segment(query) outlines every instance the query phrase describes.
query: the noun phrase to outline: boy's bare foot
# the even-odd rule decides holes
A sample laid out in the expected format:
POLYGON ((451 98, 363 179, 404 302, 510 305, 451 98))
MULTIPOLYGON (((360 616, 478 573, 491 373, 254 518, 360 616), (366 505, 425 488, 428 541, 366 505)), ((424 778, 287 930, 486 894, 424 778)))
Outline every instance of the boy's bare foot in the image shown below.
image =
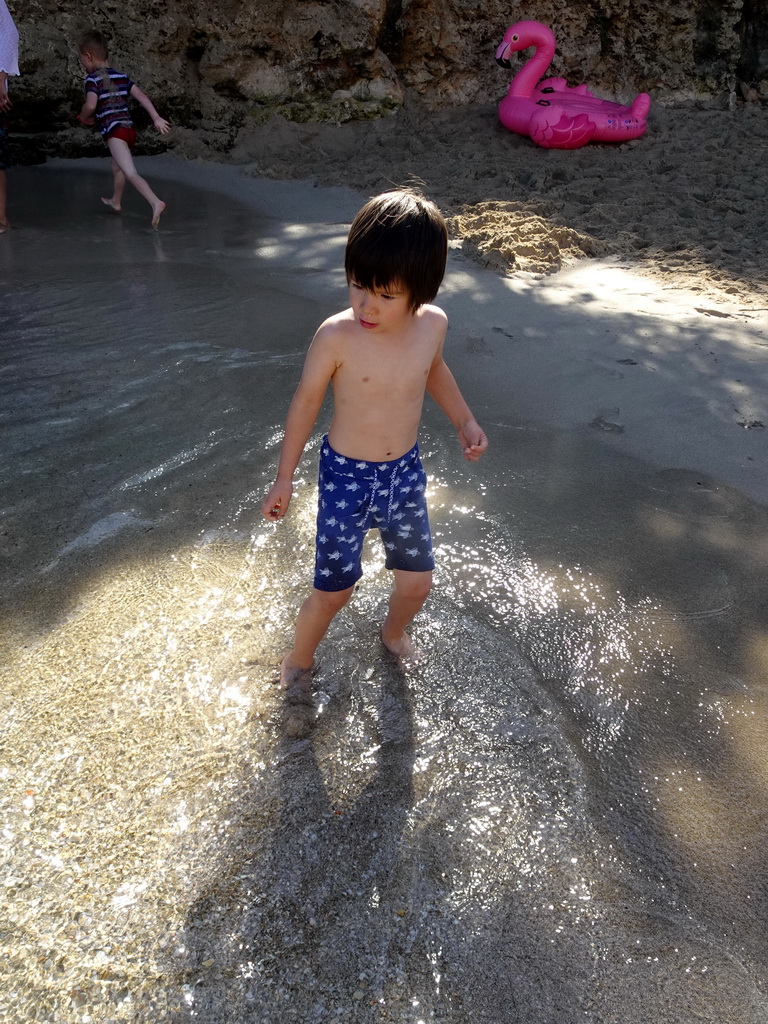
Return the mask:
POLYGON ((381 641, 385 648, 396 658, 398 666, 401 670, 406 670, 422 662, 425 658, 424 654, 413 642, 410 636, 404 632, 398 638, 386 639, 383 628, 380 634, 381 641))
POLYGON ((285 709, 284 726, 285 734, 288 738, 297 739, 306 738, 310 733, 315 721, 315 708, 312 693, 312 681, 311 668, 295 667, 291 661, 291 653, 283 658, 280 668, 280 683, 285 692, 285 709))
POLYGON ((8 230, 10 226, 9 222, 5 221, 1 222, 0 223, 0 234, 4 233, 8 230))
POLYGON ((311 734, 315 721, 315 708, 302 705, 291 704, 287 706, 283 725, 285 736, 290 739, 305 739, 311 734))
POLYGON ((166 204, 160 200, 156 205, 153 205, 152 212, 153 214, 151 224, 153 228, 157 228, 161 215, 166 208, 166 204))
POLYGON ((106 206, 116 213, 121 213, 121 205, 117 203, 111 198, 101 197, 101 202, 106 206))
POLYGON ((306 668, 295 666, 292 662, 290 652, 282 660, 280 666, 280 685, 283 690, 293 690, 295 687, 305 691, 311 691, 312 683, 311 675, 312 667, 306 668))

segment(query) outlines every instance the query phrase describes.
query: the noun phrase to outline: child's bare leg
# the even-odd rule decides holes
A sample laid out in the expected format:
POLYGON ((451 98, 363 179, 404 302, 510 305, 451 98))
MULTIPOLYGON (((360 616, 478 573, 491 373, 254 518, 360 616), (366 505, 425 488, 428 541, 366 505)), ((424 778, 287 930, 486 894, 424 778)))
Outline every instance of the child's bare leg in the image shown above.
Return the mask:
POLYGON ((121 212, 121 203, 126 181, 125 175, 118 164, 113 157, 111 164, 113 179, 113 194, 111 198, 102 197, 101 202, 116 212, 121 212))
POLYGON ((355 588, 351 587, 341 591, 327 592, 314 589, 301 606, 296 623, 293 649, 281 662, 281 684, 285 689, 307 680, 312 666, 315 652, 333 619, 350 598, 355 588))
POLYGON ((6 210, 7 195, 6 174, 4 170, 0 170, 0 233, 5 232, 10 226, 7 219, 7 208, 6 210))
POLYGON ((137 172, 129 147, 124 140, 116 138, 109 138, 107 142, 114 161, 128 182, 145 198, 152 208, 152 226, 157 227, 161 215, 167 205, 157 197, 148 184, 137 172))
POLYGON ((403 663, 416 660, 418 656, 418 652, 409 635, 405 631, 422 607, 431 589, 432 579, 432 572, 413 572, 401 570, 394 570, 395 583, 389 602, 388 612, 381 629, 381 638, 385 647, 403 663))

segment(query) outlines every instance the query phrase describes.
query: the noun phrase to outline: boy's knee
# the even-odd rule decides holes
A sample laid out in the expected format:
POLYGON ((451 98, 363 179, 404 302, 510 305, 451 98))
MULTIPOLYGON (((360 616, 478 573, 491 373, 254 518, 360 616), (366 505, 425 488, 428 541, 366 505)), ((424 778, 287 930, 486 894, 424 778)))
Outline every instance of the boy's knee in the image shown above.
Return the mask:
POLYGON ((354 588, 349 588, 341 591, 325 591, 314 589, 313 594, 313 599, 325 610, 334 614, 340 610, 349 600, 353 592, 354 588))
POLYGON ((432 587, 432 577, 431 573, 404 573, 397 578, 396 585, 396 589, 404 596, 414 600, 420 600, 424 601, 428 597, 432 587))

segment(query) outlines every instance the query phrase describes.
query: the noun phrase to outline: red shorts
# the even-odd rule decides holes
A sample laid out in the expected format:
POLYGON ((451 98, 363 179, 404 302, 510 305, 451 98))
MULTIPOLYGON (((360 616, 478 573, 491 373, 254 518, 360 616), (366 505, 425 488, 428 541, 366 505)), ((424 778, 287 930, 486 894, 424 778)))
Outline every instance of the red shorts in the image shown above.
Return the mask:
POLYGON ((130 149, 134 148, 136 141, 136 133, 134 128, 130 128, 118 125, 109 132, 106 137, 107 140, 114 138, 120 139, 126 142, 130 149))

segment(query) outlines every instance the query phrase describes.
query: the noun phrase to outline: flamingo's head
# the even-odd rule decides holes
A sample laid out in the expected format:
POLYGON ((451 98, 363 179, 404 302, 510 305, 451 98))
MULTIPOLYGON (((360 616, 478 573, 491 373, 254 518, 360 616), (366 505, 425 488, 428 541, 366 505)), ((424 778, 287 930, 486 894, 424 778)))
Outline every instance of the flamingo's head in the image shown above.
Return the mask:
POLYGON ((551 44, 554 53, 554 37, 550 29, 542 23, 533 21, 523 21, 513 24, 505 33, 502 42, 498 48, 495 55, 496 62, 502 67, 508 70, 511 68, 511 54, 528 48, 532 46, 547 46, 551 44))
POLYGON ((514 51, 508 42, 502 42, 496 51, 495 58, 497 64, 503 68, 508 70, 513 66, 509 55, 514 51))

